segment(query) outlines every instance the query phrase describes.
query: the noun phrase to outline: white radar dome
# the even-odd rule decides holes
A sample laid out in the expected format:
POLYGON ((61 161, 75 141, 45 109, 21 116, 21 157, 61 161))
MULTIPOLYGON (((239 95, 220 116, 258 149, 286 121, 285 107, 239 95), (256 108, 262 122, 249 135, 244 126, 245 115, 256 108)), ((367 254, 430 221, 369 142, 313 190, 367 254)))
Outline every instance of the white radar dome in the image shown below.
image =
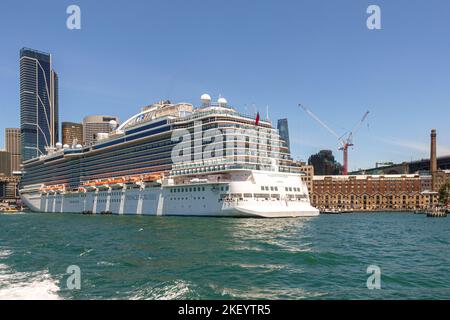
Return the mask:
POLYGON ((68 144, 64 144, 63 147, 64 149, 68 149, 69 147, 69 145, 68 144))
POLYGON ((227 100, 225 98, 221 97, 220 97, 217 102, 220 104, 227 104, 227 100))
POLYGON ((81 149, 82 147, 82 145, 80 144, 78 144, 74 147, 77 149, 81 149))
POLYGON ((61 149, 63 147, 62 143, 58 142, 57 142, 55 146, 56 146, 57 149, 61 149))
POLYGON ((200 97, 201 100, 206 100, 210 101, 211 99, 210 95, 205 93, 206 94, 201 95, 201 99, 200 97))
POLYGON ((200 97, 202 103, 205 104, 209 104, 211 102, 211 98, 210 95, 205 93, 206 94, 201 95, 201 99, 200 97))
POLYGON ((117 121, 113 120, 112 119, 109 123, 109 125, 112 130, 116 129, 117 125, 118 125, 117 121))

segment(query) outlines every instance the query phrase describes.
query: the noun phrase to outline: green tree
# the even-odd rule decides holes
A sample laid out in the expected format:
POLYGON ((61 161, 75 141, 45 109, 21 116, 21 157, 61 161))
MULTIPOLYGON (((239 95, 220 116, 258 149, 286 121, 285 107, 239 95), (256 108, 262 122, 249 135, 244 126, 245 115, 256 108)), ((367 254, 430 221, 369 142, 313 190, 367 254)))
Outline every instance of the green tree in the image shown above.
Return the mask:
POLYGON ((340 175, 343 171, 343 167, 340 163, 336 161, 333 154, 331 150, 322 150, 318 153, 310 156, 308 160, 308 164, 313 166, 315 175, 340 175))
POLYGON ((450 180, 449 180, 440 188, 439 193, 439 202, 446 205, 448 204, 450 193, 450 180))

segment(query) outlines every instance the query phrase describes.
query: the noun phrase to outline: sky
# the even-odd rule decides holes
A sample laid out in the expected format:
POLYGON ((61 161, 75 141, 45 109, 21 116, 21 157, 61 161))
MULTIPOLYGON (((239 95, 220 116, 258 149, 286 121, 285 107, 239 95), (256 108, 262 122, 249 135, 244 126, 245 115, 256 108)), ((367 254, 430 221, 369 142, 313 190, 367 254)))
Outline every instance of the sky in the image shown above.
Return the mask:
POLYGON ((417 1, 343 0, 312 1, 217 0, 166 0, 158 1, 118 0, 72 1, 58 0, 25 1, 3 0, 0 15, 0 148, 4 143, 4 127, 19 127, 19 49, 27 47, 51 53, 55 70, 59 76, 59 103, 60 121, 81 122, 84 116, 92 114, 117 115, 123 121, 139 111, 141 107, 163 99, 198 104, 201 93, 209 93, 214 99, 221 95, 240 111, 252 114, 256 108, 265 119, 268 105, 269 117, 275 125, 278 118, 289 118, 291 153, 295 159, 303 160, 322 149, 332 149, 338 160, 342 161, 337 139, 306 114, 297 104, 304 104, 339 134, 343 134, 357 124, 366 110, 370 111, 369 117, 354 137, 354 146, 349 153, 349 170, 372 167, 378 162, 388 161, 399 162, 429 157, 430 129, 437 129, 439 155, 450 155, 450 2, 446 0, 417 1), (381 30, 369 30, 366 25, 367 7, 373 3, 381 8, 381 30), (70 30, 66 27, 67 7, 74 4, 81 8, 81 30, 70 30))

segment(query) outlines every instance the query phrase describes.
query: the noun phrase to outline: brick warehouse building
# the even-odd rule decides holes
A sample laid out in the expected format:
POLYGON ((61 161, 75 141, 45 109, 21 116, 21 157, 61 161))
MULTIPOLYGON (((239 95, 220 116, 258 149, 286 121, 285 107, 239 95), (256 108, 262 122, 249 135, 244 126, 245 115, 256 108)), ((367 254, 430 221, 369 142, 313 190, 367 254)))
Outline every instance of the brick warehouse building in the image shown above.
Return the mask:
POLYGON ((314 206, 320 209, 330 209, 332 208, 344 210, 371 211, 400 210, 417 210, 424 209, 430 206, 438 204, 438 193, 430 191, 431 183, 431 176, 421 176, 417 174, 408 174, 406 175, 373 175, 337 176, 314 176, 313 181, 313 191, 311 194, 311 201, 314 206))
POLYGON ((446 181, 450 180, 450 171, 439 170, 436 154, 437 145, 436 140, 436 129, 431 130, 430 159, 429 170, 428 174, 420 174, 419 172, 414 174, 358 175, 342 176, 313 176, 313 185, 309 188, 311 196, 311 204, 321 210, 326 209, 333 209, 363 211, 404 211, 423 210, 438 205, 439 196, 438 192, 440 188, 446 181))

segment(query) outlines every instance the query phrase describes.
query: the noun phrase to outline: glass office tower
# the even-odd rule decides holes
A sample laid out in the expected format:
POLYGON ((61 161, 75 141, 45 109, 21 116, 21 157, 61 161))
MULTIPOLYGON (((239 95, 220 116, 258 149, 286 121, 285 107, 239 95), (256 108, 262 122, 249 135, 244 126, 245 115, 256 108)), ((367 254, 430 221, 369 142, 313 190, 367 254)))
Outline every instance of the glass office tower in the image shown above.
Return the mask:
POLYGON ((279 119, 278 121, 277 128, 281 137, 284 141, 286 146, 288 149, 288 153, 290 153, 290 146, 289 135, 288 120, 286 119, 279 119))
POLYGON ((27 48, 20 49, 20 115, 21 131, 22 153, 22 162, 31 159, 46 153, 46 147, 53 147, 58 140, 58 79, 57 75, 52 68, 52 60, 50 54, 27 48))

